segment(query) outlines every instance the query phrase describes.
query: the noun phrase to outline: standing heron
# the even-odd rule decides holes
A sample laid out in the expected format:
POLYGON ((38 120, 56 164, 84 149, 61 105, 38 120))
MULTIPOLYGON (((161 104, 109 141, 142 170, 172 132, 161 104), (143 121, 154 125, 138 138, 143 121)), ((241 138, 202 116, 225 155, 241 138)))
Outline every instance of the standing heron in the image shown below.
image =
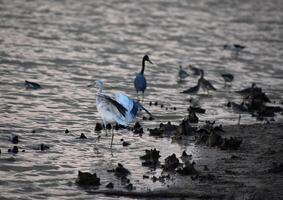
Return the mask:
MULTIPOLYGON (((151 113, 148 111, 139 103, 130 98, 126 95, 122 93, 116 93, 115 98, 116 99, 114 99, 109 96, 105 95, 103 90, 104 88, 103 83, 100 79, 95 82, 95 86, 99 89, 96 96, 96 106, 98 111, 102 118, 106 133, 107 135, 107 131, 106 127, 108 123, 112 125, 116 123, 127 127, 135 118, 139 109, 143 109, 145 111, 151 116, 151 113)), ((113 128, 112 130, 111 147, 112 147, 114 135, 113 128)), ((89 87, 93 86, 94 85, 89 85, 89 87)))
POLYGON ((216 91, 216 89, 209 81, 204 78, 204 72, 201 68, 200 70, 201 76, 198 81, 198 84, 200 88, 201 88, 209 94, 209 91, 212 90, 216 91))
POLYGON ((147 56, 146 54, 143 58, 142 63, 142 68, 140 72, 140 73, 137 74, 134 81, 134 85, 137 93, 137 98, 138 96, 138 92, 142 92, 143 98, 144 96, 144 91, 145 91, 147 86, 147 82, 145 76, 144 77, 145 63, 146 61, 152 64, 153 64, 149 58, 148 54, 147 56))

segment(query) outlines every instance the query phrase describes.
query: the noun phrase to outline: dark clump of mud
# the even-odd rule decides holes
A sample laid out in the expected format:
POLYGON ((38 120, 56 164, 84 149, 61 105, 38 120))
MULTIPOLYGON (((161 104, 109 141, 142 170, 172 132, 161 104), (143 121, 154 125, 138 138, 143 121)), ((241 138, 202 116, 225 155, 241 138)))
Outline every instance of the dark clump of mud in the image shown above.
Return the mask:
POLYGON ((91 174, 91 173, 88 172, 84 172, 78 171, 78 178, 76 182, 78 185, 83 186, 99 186, 100 184, 100 178, 98 178, 96 173, 91 174))
POLYGON ((195 169, 194 164, 195 166, 195 162, 192 162, 188 161, 184 163, 184 167, 181 168, 177 170, 177 174, 178 173, 182 175, 196 175, 200 173, 195 169))
POLYGON ((205 125, 201 127, 197 130, 196 140, 196 144, 204 144, 210 147, 218 147, 223 150, 237 150, 240 146, 242 142, 242 138, 237 137, 233 137, 227 138, 220 135, 220 131, 221 133, 225 132, 223 129, 222 125, 216 126, 215 127, 215 122, 211 122, 207 121, 205 125))
POLYGON ((127 177, 129 174, 130 176, 130 171, 124 167, 121 163, 118 163, 118 165, 115 169, 109 170, 107 171, 110 172, 114 172, 115 176, 120 177, 120 178, 127 177))
POLYGON ((164 171, 172 171, 176 169, 179 165, 180 164, 179 160, 174 153, 171 155, 166 158, 165 157, 165 162, 163 168, 164 171))
POLYGON ((159 165, 160 164, 159 159, 161 157, 160 155, 160 151, 158 151, 155 149, 146 150, 148 149, 145 150, 145 155, 144 155, 139 158, 145 161, 143 162, 142 163, 143 166, 153 167, 153 168, 159 165))
POLYGON ((132 129, 133 133, 136 134, 143 134, 144 133, 143 128, 139 122, 136 122, 132 129))

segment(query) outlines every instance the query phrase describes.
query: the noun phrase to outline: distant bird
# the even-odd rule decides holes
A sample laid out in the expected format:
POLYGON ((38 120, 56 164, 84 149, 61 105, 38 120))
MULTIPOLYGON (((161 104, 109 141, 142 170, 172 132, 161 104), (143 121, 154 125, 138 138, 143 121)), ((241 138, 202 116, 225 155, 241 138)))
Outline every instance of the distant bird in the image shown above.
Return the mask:
POLYGON ((251 87, 246 88, 235 92, 239 94, 242 96, 244 97, 242 98, 247 98, 247 97, 252 95, 256 93, 261 93, 262 91, 262 89, 258 87, 257 88, 255 83, 252 83, 251 87))
POLYGON ((190 65, 188 66, 192 72, 193 75, 199 76, 201 74, 200 70, 202 70, 198 68, 193 66, 194 65, 190 65))
POLYGON ((224 73, 226 74, 221 74, 222 78, 223 78, 225 83, 224 87, 228 86, 227 85, 227 83, 231 83, 234 79, 234 76, 232 74, 224 73))
POLYGON ((244 46, 236 44, 225 44, 223 47, 224 50, 229 50, 237 55, 238 55, 240 51, 241 51, 245 48, 247 47, 245 46, 244 46))
POLYGON ((198 83, 197 85, 190 88, 181 92, 181 93, 192 94, 197 94, 199 90, 200 86, 198 83))
POLYGON ((178 75, 180 79, 184 79, 190 75, 183 69, 181 65, 179 67, 178 75))
POLYGON ((229 101, 227 105, 227 107, 231 107, 233 111, 234 112, 238 114, 239 114, 238 123, 238 125, 240 125, 241 115, 242 114, 246 113, 250 113, 248 109, 244 103, 243 101, 241 104, 239 104, 232 102, 229 101))
POLYGON ((40 89, 41 87, 38 83, 32 82, 25 80, 25 83, 26 89, 40 89))
POLYGON ((137 94, 138 97, 138 92, 142 92, 143 97, 144 96, 144 92, 145 92, 147 86, 147 82, 145 76, 144 77, 145 63, 146 61, 152 64, 153 64, 149 58, 148 54, 147 56, 146 54, 143 58, 142 63, 142 68, 140 72, 140 73, 137 74, 134 81, 134 84, 137 94))
POLYGON ((198 84, 200 87, 201 88, 205 91, 207 91, 208 94, 210 90, 216 91, 216 89, 209 81, 204 78, 204 71, 202 69, 200 70, 201 76, 198 81, 198 84))
MULTIPOLYGON (((95 82, 95 86, 99 89, 96 96, 96 106, 99 113, 101 115, 104 126, 107 135, 107 131, 106 127, 108 123, 112 125, 116 123, 127 127, 135 118, 139 109, 143 109, 145 111, 151 116, 151 113, 148 111, 139 103, 130 98, 126 95, 122 93, 116 93, 115 98, 116 99, 114 99, 109 96, 105 95, 103 90, 104 88, 103 83, 100 79, 95 82)), ((112 128, 112 131, 111 148, 112 146, 114 135, 113 130, 112 128)), ((89 85, 89 87, 90 87, 94 85, 89 85)))

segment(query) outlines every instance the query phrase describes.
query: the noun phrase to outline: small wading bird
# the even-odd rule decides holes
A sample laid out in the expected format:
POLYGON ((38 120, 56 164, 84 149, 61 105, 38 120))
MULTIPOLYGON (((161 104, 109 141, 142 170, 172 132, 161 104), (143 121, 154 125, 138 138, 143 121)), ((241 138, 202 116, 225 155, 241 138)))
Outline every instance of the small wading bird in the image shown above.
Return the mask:
POLYGON ((224 87, 228 86, 227 85, 227 83, 231 83, 234 79, 234 76, 232 74, 224 73, 222 75, 221 73, 222 79, 223 77, 225 84, 224 82, 224 87))
MULTIPOLYGON (((95 85, 99 89, 96 96, 96 106, 99 113, 101 115, 104 126, 107 135, 107 131, 106 127, 108 123, 112 125, 116 123, 127 127, 135 118, 137 115, 138 110, 141 109, 145 111, 151 116, 151 113, 147 110, 139 103, 130 98, 126 95, 122 93, 116 93, 115 98, 116 99, 114 99, 109 96, 105 95, 103 89, 104 89, 103 82, 100 80, 96 80, 95 85)), ((112 130, 111 147, 112 147, 114 135, 113 128, 112 130)), ((92 84, 87 87, 90 87, 94 85, 94 84, 92 84)))
POLYGON ((239 53, 239 52, 243 50, 243 49, 247 47, 241 45, 235 44, 225 44, 223 47, 224 50, 230 50, 233 54, 234 52, 237 57, 239 53))
POLYGON ((179 67, 178 76, 180 79, 184 79, 190 75, 183 69, 181 65, 179 67))
POLYGON ((238 122, 238 126, 239 124, 240 126, 241 114, 247 113, 250 113, 248 109, 245 105, 243 101, 241 104, 239 104, 232 102, 229 101, 227 105, 227 107, 231 107, 234 113, 240 114, 239 115, 238 122))
POLYGON ((145 63, 146 61, 152 64, 153 64, 149 58, 148 54, 147 56, 146 54, 143 58, 142 63, 142 68, 140 72, 140 73, 137 74, 134 81, 134 85, 137 93, 137 99, 138 97, 138 93, 141 92, 142 92, 142 95, 144 99, 144 93, 146 89, 147 85, 147 82, 145 76, 144 77, 145 63))
POLYGON ((181 93, 192 94, 197 94, 199 90, 200 87, 198 82, 198 84, 197 85, 190 88, 181 92, 181 93))
POLYGON ((38 83, 32 82, 25 80, 25 83, 26 89, 40 89, 41 87, 38 83))
POLYGON ((209 81, 204 78, 204 72, 202 69, 200 70, 201 76, 198 81, 198 84, 200 88, 201 88, 209 94, 210 89, 211 90, 216 91, 216 89, 209 81))

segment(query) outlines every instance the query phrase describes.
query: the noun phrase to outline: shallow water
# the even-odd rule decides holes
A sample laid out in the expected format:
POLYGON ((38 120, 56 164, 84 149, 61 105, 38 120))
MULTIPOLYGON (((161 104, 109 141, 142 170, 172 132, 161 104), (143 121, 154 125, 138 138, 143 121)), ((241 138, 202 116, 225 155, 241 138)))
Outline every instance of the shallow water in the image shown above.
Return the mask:
MULTIPOLYGON (((156 147, 162 154, 161 160, 173 152, 180 154, 181 150, 186 150, 193 155, 195 160, 202 159, 203 147, 197 147, 188 141, 183 144, 172 144, 169 138, 158 139, 151 137, 146 132, 142 137, 134 136, 131 132, 119 131, 115 136, 113 157, 109 150, 110 137, 103 134, 101 140, 97 141, 93 129, 96 122, 100 121, 95 105, 95 89, 85 87, 98 78, 105 82, 106 94, 122 90, 134 98, 136 94, 133 87, 134 74, 140 71, 143 54, 148 54, 154 64, 147 64, 145 72, 148 82, 148 87, 145 97, 145 105, 155 116, 155 121, 142 121, 144 128, 155 127, 161 122, 172 121, 178 123, 187 113, 186 109, 190 104, 188 99, 193 98, 199 105, 207 109, 207 114, 199 116, 201 120, 212 120, 216 119, 218 123, 235 124, 238 117, 223 105, 229 100, 240 101, 240 97, 232 92, 248 86, 254 81, 277 103, 282 99, 283 77, 282 63, 283 59, 283 5, 280 0, 262 1, 231 1, 203 0, 187 1, 68 1, 0 0, 0 95, 1 99, 0 134, 0 148, 3 152, 0 156, 0 198, 25 199, 93 199, 85 191, 74 184, 78 170, 97 172, 101 178, 103 188, 107 181, 120 182, 103 169, 111 169, 120 162, 133 172, 131 178, 138 189, 152 188, 157 189, 165 186, 148 180, 141 180, 143 174, 153 174, 159 173, 140 166, 141 162, 138 157, 144 153, 143 149, 156 147), (197 77, 191 76, 181 83, 177 81, 178 64, 185 66, 192 64, 205 70, 205 77, 213 83, 218 90, 210 95, 196 95, 192 97, 179 93, 196 83, 197 77), (248 46, 237 58, 232 57, 230 53, 222 50, 224 43, 238 43, 248 46), (7 140, 12 133, 20 136, 19 148, 26 152, 13 155, 7 153, 7 149, 14 145, 7 140), (220 76, 220 72, 234 73, 235 79, 231 88, 223 88, 223 81, 220 76), (43 88, 39 90, 25 90, 24 79, 40 83, 43 88), (176 111, 147 106, 149 101, 157 101, 169 108, 176 107, 176 111), (49 145, 51 149, 46 152, 39 151, 38 146, 42 143, 49 145), (121 137, 132 143, 129 147, 122 147, 121 137), (88 140, 76 139, 82 131, 87 134, 88 140), (70 129, 69 135, 64 133, 64 129, 70 129)), ((244 115, 242 119, 243 123, 255 123, 256 119, 244 115)), ((280 115, 275 121, 282 121, 280 115)))

